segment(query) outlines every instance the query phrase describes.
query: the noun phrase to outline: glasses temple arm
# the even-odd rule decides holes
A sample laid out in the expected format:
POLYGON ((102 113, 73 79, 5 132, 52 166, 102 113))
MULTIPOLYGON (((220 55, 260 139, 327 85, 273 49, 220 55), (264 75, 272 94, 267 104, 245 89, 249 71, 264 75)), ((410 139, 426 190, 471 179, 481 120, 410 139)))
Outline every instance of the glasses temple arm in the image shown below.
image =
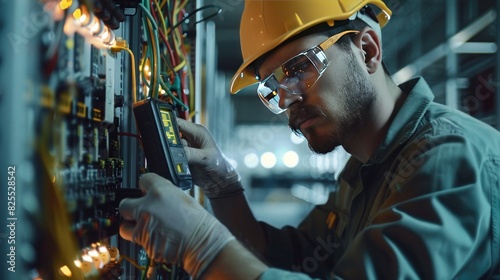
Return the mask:
POLYGON ((347 30, 340 33, 334 35, 329 38, 319 45, 323 51, 330 47, 334 44, 343 36, 349 33, 359 33, 359 31, 353 30, 347 30))

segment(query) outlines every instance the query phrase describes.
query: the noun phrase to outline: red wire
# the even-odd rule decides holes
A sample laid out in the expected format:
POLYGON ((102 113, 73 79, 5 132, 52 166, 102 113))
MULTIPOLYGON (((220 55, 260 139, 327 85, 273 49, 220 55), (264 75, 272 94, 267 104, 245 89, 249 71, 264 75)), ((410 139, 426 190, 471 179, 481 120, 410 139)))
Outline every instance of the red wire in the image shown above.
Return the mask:
POLYGON ((174 52, 171 47, 163 32, 159 29, 159 33, 167 47, 170 58, 174 67, 178 65, 178 62, 176 58, 175 60, 174 53, 174 52))
MULTIPOLYGON (((179 56, 175 54, 162 30, 158 27, 158 32, 163 41, 167 47, 170 58, 174 67, 179 64, 179 56)), ((181 99, 184 104, 189 104, 187 96, 183 91, 185 87, 185 78, 187 74, 186 71, 181 71, 180 82, 181 86, 178 90, 177 94, 181 99)), ((160 8, 155 6, 154 0, 150 0, 151 7, 155 7, 157 9, 151 9, 151 13, 155 21, 158 22, 157 12, 161 12, 160 8)), ((187 53, 184 45, 181 40, 181 51, 187 59, 187 53)), ((187 119, 189 115, 189 111, 180 112, 182 118, 187 119)), ((184 9, 178 14, 179 20, 182 20, 185 13, 186 13, 184 9)), ((182 28, 180 24, 178 27, 177 27, 182 34, 182 28)), ((170 78, 175 80, 175 76, 170 78)))
MULTIPOLYGON (((161 29, 162 28, 158 28, 158 33, 159 31, 160 36, 167 47, 168 51, 172 64, 175 68, 176 65, 178 65, 178 61, 175 58, 174 53, 165 35, 161 29)), ((155 21, 158 23, 158 19, 156 14, 155 9, 151 9, 151 13, 155 21)), ((156 7, 153 0, 150 1, 152 8, 154 5, 157 9, 160 7, 156 7)))

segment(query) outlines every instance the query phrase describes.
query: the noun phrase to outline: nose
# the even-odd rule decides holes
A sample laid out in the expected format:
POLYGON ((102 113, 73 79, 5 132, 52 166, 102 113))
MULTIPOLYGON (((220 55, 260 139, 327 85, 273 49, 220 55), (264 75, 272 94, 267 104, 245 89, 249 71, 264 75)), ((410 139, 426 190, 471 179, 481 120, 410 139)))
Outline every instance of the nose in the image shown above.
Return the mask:
POLYGON ((303 100, 302 93, 298 92, 296 93, 289 90, 283 87, 279 87, 278 90, 279 99, 279 103, 278 104, 280 108, 285 109, 289 108, 293 103, 298 102, 302 102, 303 100))

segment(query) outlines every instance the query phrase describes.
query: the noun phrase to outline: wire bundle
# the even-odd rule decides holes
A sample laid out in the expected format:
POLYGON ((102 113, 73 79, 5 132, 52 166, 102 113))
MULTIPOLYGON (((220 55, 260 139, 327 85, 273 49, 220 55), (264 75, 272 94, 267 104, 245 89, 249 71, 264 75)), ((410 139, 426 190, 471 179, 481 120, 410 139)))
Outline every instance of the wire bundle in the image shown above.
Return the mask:
POLYGON ((194 85, 188 53, 185 47, 183 33, 181 29, 181 25, 184 21, 183 16, 187 13, 183 10, 187 3, 187 0, 176 1, 162 0, 161 3, 157 0, 144 0, 139 5, 143 14, 142 21, 142 25, 145 37, 145 43, 143 46, 140 69, 141 73, 141 80, 144 86, 144 95, 167 100, 186 112, 194 105, 193 95, 189 95, 190 90, 194 85))
MULTIPOLYGON (((202 11, 209 9, 215 12, 198 21, 193 22, 196 24, 217 15, 221 12, 221 7, 214 5, 208 5, 197 8, 188 14, 184 9, 189 0, 143 0, 138 5, 142 13, 142 29, 143 41, 139 69, 142 95, 139 99, 151 97, 168 101, 184 113, 183 118, 187 119, 190 111, 191 115, 195 114, 189 110, 195 105, 194 94, 188 94, 194 90, 194 79, 189 58, 189 48, 185 40, 186 36, 182 28, 183 24, 189 23, 191 17, 202 11)), ((132 58, 133 99, 134 104, 137 99, 135 80, 135 73, 134 56, 124 41, 118 39, 117 44, 111 47, 112 51, 126 50, 132 58)))

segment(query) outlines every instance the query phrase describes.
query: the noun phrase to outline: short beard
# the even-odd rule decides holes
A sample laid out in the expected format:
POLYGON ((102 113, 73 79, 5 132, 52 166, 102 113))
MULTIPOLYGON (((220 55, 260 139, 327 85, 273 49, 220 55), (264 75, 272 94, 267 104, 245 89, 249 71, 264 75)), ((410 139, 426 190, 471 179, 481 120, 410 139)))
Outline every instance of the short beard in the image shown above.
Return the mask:
MULTIPOLYGON (((351 141, 352 137, 359 131, 366 122, 370 115, 371 110, 376 97, 375 89, 371 83, 367 80, 363 74, 364 69, 357 63, 355 55, 352 51, 349 51, 348 64, 348 70, 345 76, 345 82, 340 91, 338 103, 343 104, 343 108, 336 117, 335 122, 335 129, 328 135, 311 135, 311 138, 319 139, 319 142, 309 141, 308 145, 311 151, 318 154, 326 154, 331 152, 339 146, 351 141)), ((299 135, 303 134, 296 128, 292 128, 293 132, 299 135)), ((316 108, 304 108, 305 111, 310 110, 319 110, 316 108)), ((322 116, 326 114, 321 112, 322 116)))

